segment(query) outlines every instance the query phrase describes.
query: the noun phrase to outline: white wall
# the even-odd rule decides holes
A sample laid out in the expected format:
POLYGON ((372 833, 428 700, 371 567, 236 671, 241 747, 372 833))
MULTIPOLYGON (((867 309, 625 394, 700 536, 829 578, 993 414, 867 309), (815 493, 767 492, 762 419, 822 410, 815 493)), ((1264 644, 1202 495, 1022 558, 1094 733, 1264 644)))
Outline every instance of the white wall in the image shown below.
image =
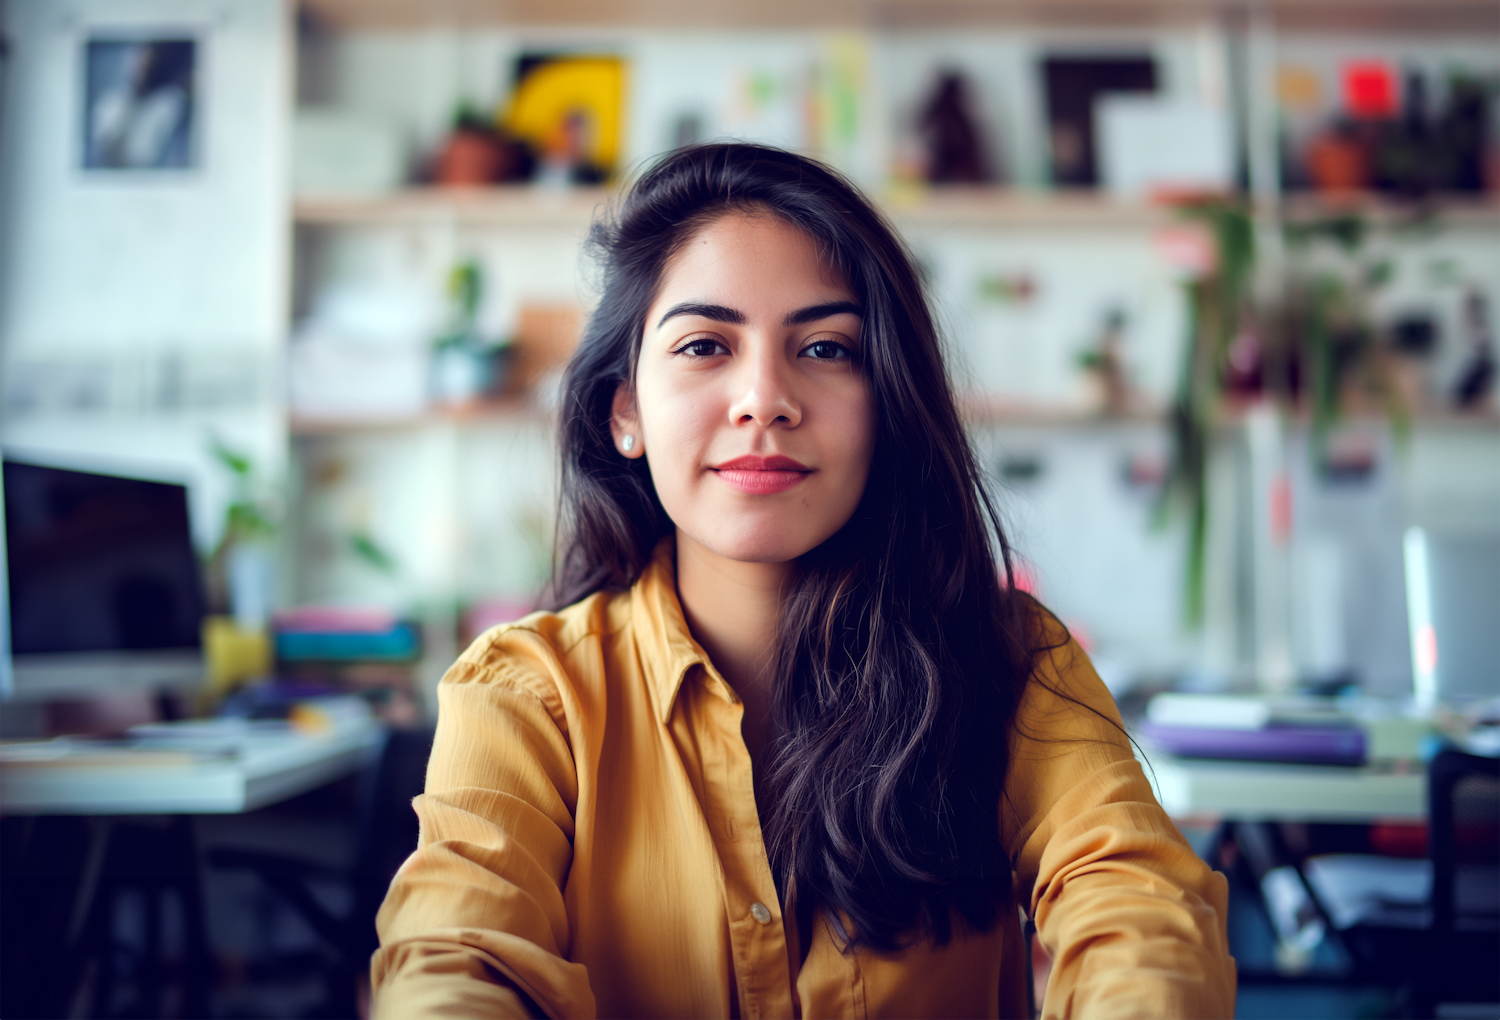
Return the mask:
MULTIPOLYGON (((820 32, 580 32, 544 30, 353 32, 335 41, 330 99, 336 106, 394 126, 418 154, 438 144, 456 102, 501 103, 517 53, 554 47, 617 51, 631 60, 625 162, 634 166, 671 146, 678 117, 696 115, 706 138, 734 136, 804 149, 810 140, 805 98, 812 68, 842 60, 867 77, 858 140, 835 160, 877 196, 887 187, 892 139, 928 94, 935 69, 954 64, 970 74, 1006 179, 1036 186, 1046 177, 1035 63, 1041 52, 1123 48, 1157 53, 1168 90, 1197 90, 1195 36, 1134 33, 952 31, 855 38, 820 32)), ((296 596, 304 600, 431 600, 445 589, 463 598, 534 592, 551 523, 553 471, 550 430, 499 424, 455 438, 440 426, 409 437, 354 438, 301 443, 304 519, 297 558, 308 566, 296 596), (341 535, 365 528, 398 560, 397 576, 381 578, 349 555, 341 535), (451 481, 432 479, 419 464, 462 464, 451 481), (452 577, 430 572, 459 549, 452 577), (432 489, 447 487, 448 501, 432 505, 432 489)), ((1125 352, 1138 384, 1159 404, 1170 392, 1185 328, 1179 287, 1146 229, 974 230, 927 224, 909 233, 929 268, 960 383, 1023 403, 1058 405, 1078 400, 1077 353, 1095 342, 1105 313, 1118 306, 1130 316, 1125 352), (984 278, 1010 274, 1034 277, 1037 297, 1023 306, 1000 307, 980 293, 984 278)), ((1124 457, 1165 447, 1161 429, 1142 426, 1117 435, 1106 428, 981 431, 983 454, 992 467, 1008 455, 1034 456, 1045 462, 1041 476, 1006 493, 1003 506, 1019 551, 1035 570, 1048 603, 1096 640, 1098 653, 1126 674, 1173 672, 1190 660, 1192 640, 1181 632, 1181 533, 1148 527, 1149 496, 1120 481, 1124 457)), ((424 287, 436 294, 448 266, 458 257, 480 258, 496 303, 511 309, 522 301, 590 301, 587 272, 580 274, 578 239, 557 231, 426 231, 401 228, 330 231, 321 246, 315 289, 424 287)))
POLYGON ((253 454, 265 471, 278 472, 284 447, 278 367, 285 328, 289 223, 286 175, 289 99, 289 5, 283 0, 13 0, 3 10, 13 51, 0 142, 0 298, 0 336, 5 368, 4 444, 25 453, 160 476, 186 477, 194 482, 195 526, 205 544, 215 537, 227 481, 208 459, 208 434, 216 433, 253 454), (198 166, 182 171, 82 171, 83 48, 90 35, 155 35, 188 33, 199 41, 197 74, 198 166))

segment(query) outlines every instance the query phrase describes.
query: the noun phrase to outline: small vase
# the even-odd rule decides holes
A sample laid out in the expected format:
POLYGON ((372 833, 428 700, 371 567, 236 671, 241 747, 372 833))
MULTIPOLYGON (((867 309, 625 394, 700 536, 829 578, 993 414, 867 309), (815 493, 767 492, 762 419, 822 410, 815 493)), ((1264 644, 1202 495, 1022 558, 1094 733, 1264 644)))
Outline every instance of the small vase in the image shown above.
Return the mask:
POLYGON ((436 168, 436 180, 440 185, 458 187, 484 186, 493 183, 499 179, 504 157, 496 140, 481 132, 460 130, 451 134, 438 156, 436 168))

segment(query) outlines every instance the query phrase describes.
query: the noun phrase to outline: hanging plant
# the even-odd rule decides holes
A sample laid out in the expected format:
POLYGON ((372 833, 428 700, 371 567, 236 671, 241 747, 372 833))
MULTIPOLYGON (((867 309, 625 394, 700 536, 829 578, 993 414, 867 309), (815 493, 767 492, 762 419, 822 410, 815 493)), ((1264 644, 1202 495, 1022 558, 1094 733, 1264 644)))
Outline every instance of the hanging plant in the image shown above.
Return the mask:
POLYGON ((1248 291, 1255 258, 1254 231, 1249 212, 1242 203, 1213 197, 1181 207, 1184 216, 1207 230, 1213 243, 1213 265, 1184 283, 1188 312, 1188 338, 1169 421, 1173 451, 1157 507, 1156 518, 1162 523, 1175 505, 1186 510, 1189 522, 1184 591, 1184 617, 1188 627, 1198 627, 1203 615, 1206 542, 1210 510, 1207 489, 1207 469, 1210 443, 1218 415, 1231 344, 1248 320, 1248 291))
MULTIPOLYGON (((1371 229, 1364 216, 1349 214, 1286 224, 1286 236, 1293 256, 1287 319, 1291 358, 1299 364, 1300 393, 1289 388, 1281 395, 1290 403, 1300 397, 1309 419, 1313 461, 1321 470, 1326 466, 1329 435, 1346 410, 1349 400, 1366 400, 1383 409, 1399 444, 1409 435, 1411 412, 1392 376, 1388 353, 1381 347, 1372 309, 1375 297, 1396 275, 1393 261, 1370 253, 1365 245, 1371 229), (1314 262, 1320 251, 1325 258, 1314 262)), ((1426 231, 1432 224, 1420 218, 1402 228, 1426 231)))

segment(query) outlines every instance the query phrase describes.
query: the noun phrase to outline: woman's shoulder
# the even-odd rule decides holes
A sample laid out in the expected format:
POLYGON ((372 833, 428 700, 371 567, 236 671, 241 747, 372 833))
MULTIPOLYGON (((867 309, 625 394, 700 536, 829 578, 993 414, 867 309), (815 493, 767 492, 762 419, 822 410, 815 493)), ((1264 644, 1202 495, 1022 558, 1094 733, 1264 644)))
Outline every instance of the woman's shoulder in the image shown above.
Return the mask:
POLYGON ((1015 856, 1060 804, 1068 811, 1085 811, 1106 800, 1150 800, 1151 794, 1134 759, 1134 752, 1113 697, 1099 677, 1085 649, 1056 617, 1038 606, 1033 647, 1035 663, 1013 719, 1002 809, 1002 831, 1008 850, 1015 856))
POLYGON ((441 679, 444 685, 474 684, 503 686, 530 691, 553 708, 563 694, 575 695, 580 672, 576 661, 581 654, 593 659, 592 648, 623 625, 622 614, 628 611, 628 599, 619 593, 601 591, 557 611, 536 611, 516 621, 493 626, 476 637, 441 679))
POLYGON ((1019 703, 1014 722, 1023 740, 1099 742, 1129 751, 1129 744, 1116 703, 1096 671, 1087 652, 1056 615, 1033 600, 1029 615, 1033 667, 1019 703))

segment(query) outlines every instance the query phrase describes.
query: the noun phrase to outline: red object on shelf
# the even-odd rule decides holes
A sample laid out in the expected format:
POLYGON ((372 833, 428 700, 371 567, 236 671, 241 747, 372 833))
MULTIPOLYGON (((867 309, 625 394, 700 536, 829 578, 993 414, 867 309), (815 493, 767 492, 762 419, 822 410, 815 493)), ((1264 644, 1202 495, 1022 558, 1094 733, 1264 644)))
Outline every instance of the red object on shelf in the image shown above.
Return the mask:
POLYGON ((1392 118, 1398 113, 1398 93, 1396 72, 1391 65, 1382 61, 1356 61, 1345 64, 1342 70, 1343 100, 1347 111, 1355 117, 1373 119, 1392 118))
POLYGON ((487 134, 461 129, 451 134, 437 157, 436 178, 439 185, 466 187, 480 186, 494 183, 501 179, 506 157, 498 141, 487 134))

